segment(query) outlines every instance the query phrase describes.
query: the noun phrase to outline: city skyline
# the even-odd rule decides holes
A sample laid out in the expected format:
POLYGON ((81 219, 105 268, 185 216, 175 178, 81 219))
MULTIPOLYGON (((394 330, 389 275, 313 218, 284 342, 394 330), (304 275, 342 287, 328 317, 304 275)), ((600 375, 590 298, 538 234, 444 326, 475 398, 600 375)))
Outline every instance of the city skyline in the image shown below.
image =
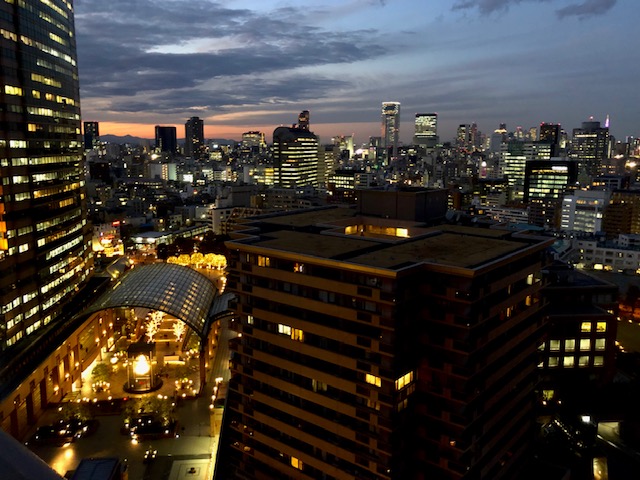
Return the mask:
POLYGON ((258 130, 270 133, 279 125, 290 125, 299 111, 310 110, 313 130, 326 142, 334 135, 353 134, 360 143, 380 134, 379 104, 384 101, 398 101, 404 106, 399 139, 405 144, 411 142, 415 112, 438 112, 440 140, 452 140, 458 123, 476 123, 483 133, 490 133, 502 122, 510 129, 535 127, 542 122, 561 123, 568 132, 590 117, 602 122, 610 114, 612 134, 618 138, 639 133, 637 113, 627 106, 635 94, 633 80, 639 69, 632 50, 623 48, 634 25, 631 0, 564 0, 553 2, 534 0, 507 0, 435 1, 424 6, 415 0, 393 2, 356 0, 345 3, 332 0, 314 7, 279 2, 240 0, 230 7, 205 0, 187 2, 142 0, 121 9, 124 3, 77 0, 76 14, 83 121, 100 121, 102 134, 131 135, 153 139, 154 124, 182 126, 192 116, 203 118, 206 138, 240 138, 243 131, 258 130))

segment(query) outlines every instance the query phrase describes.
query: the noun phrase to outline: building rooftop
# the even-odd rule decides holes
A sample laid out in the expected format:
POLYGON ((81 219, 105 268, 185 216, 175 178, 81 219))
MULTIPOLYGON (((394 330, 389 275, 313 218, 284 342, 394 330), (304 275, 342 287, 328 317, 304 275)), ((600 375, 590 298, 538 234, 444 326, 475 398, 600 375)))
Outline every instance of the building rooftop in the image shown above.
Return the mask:
POLYGON ((362 216, 347 208, 312 209, 301 213, 254 218, 247 223, 247 232, 239 231, 228 244, 232 248, 233 242, 304 256, 337 260, 362 266, 395 271, 407 267, 426 263, 470 269, 474 269, 498 259, 524 250, 533 244, 544 242, 550 246, 553 240, 519 234, 508 230, 446 225, 427 227, 417 222, 362 216))

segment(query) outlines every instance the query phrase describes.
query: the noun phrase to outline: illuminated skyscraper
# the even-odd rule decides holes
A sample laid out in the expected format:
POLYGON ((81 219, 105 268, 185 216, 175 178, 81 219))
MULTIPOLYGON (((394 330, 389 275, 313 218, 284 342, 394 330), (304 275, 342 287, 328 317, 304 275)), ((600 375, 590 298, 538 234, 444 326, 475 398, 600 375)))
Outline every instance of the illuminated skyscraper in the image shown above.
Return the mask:
POLYGON ((0 139, 0 175, 3 180, 0 194, 0 350, 9 347, 22 338, 57 320, 78 289, 89 279, 91 272, 91 231, 86 219, 86 200, 82 150, 78 76, 72 2, 64 0, 49 0, 45 2, 0 2, 1 47, 0 67, 3 89, 0 93, 0 109, 3 121, 0 139))
POLYGON ((262 151, 266 148, 265 135, 263 132, 257 131, 249 131, 242 134, 242 147, 248 149, 254 149, 257 151, 262 151))
POLYGON ((399 131, 400 121, 400 102, 382 102, 382 137, 383 147, 388 153, 391 149, 391 158, 397 158, 398 152, 399 131))
POLYGON ((415 116, 415 126, 414 143, 417 145, 423 145, 430 148, 435 147, 438 142, 437 127, 437 113, 417 113, 415 116))
POLYGON ((85 150, 90 150, 98 146, 99 142, 99 123, 95 121, 84 121, 84 146, 85 150))
POLYGON ((273 151, 274 165, 277 171, 278 185, 283 188, 298 188, 306 186, 318 187, 318 164, 319 154, 317 137, 311 132, 305 129, 292 127, 279 127, 274 130, 273 137, 273 151))
POLYGON ((191 117, 185 124, 185 155, 191 157, 198 157, 203 152, 204 144, 204 125, 203 120, 198 117, 191 117))
POLYGON ((601 127, 600 122, 591 119, 586 122, 582 122, 582 126, 573 130, 573 137, 571 143, 571 148, 570 157, 579 160, 580 171, 585 173, 593 177, 599 175, 602 161, 609 157, 609 126, 601 127))

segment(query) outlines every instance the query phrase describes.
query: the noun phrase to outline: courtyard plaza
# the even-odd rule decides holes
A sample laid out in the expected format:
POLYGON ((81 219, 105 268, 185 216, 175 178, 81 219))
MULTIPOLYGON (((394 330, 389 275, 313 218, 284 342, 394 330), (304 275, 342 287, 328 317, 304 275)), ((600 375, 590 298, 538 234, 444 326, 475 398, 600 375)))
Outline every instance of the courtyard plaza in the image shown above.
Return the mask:
MULTIPOLYGON (((223 408, 212 408, 214 388, 229 380, 229 352, 228 341, 236 335, 227 325, 227 321, 223 321, 218 344, 213 360, 207 368, 207 383, 202 393, 198 395, 199 387, 198 358, 193 358, 184 362, 190 372, 188 377, 190 388, 176 389, 175 381, 183 378, 181 364, 167 365, 162 369, 163 385, 154 392, 130 394, 123 389, 128 379, 126 368, 118 368, 113 375, 109 388, 99 392, 95 392, 89 379, 83 381, 82 388, 70 395, 60 404, 51 406, 31 431, 30 436, 41 426, 53 424, 60 416, 59 407, 65 408, 72 402, 90 404, 98 425, 96 432, 62 446, 42 445, 28 441, 28 447, 62 476, 75 469, 83 458, 96 457, 118 457, 127 467, 130 480, 159 479, 172 480, 186 478, 195 480, 212 478, 222 419, 223 408), (137 440, 122 433, 124 422, 124 403, 152 397, 164 396, 175 405, 174 415, 177 421, 175 436, 137 440), (145 463, 145 454, 147 450, 157 451, 156 459, 145 463)), ((178 346, 167 341, 164 348, 178 346)))
POLYGON ((229 378, 229 340, 236 334, 227 327, 232 313, 226 308, 232 295, 223 293, 211 281, 188 267, 164 264, 154 264, 133 269, 82 314, 87 317, 109 310, 116 311, 117 336, 112 337, 100 350, 99 355, 88 365, 84 365, 81 377, 74 381, 72 389, 58 403, 51 403, 24 439, 32 450, 62 476, 75 469, 83 458, 117 457, 125 465, 129 479, 212 478, 224 403, 217 398, 217 393, 229 378), (91 426, 71 435, 64 431, 70 418, 85 420, 80 425, 91 426), (36 436, 39 427, 54 434, 36 436), (56 431, 63 437, 55 439, 56 431))

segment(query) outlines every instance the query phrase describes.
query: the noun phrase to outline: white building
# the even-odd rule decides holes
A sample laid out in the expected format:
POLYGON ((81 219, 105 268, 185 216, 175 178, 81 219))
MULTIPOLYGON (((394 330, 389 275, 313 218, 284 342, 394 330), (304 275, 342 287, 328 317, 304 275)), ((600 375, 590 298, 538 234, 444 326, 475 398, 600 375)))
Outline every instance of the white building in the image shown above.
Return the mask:
POLYGON ((603 209, 608 205, 610 199, 611 193, 603 190, 577 190, 571 195, 567 195, 563 200, 562 207, 561 222, 560 226, 561 230, 569 232, 582 232, 594 234, 602 230, 603 209))
POLYGON ((640 236, 636 235, 622 235, 619 237, 637 237, 635 238, 619 238, 615 244, 607 243, 603 244, 594 239, 584 240, 576 239, 574 244, 576 249, 579 253, 579 259, 578 266, 588 269, 601 270, 617 272, 635 272, 640 273, 640 248, 631 245, 640 245, 640 236))

